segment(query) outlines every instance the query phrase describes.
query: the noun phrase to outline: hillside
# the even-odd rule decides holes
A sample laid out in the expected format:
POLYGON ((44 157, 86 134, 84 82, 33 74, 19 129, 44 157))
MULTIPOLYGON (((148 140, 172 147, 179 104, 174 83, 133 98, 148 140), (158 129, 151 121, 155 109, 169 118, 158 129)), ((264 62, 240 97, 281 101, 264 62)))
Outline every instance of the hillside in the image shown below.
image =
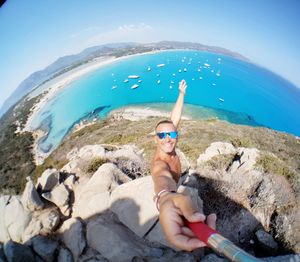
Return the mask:
MULTIPOLYGON (((133 115, 127 115, 121 110, 117 110, 106 119, 80 127, 72 132, 54 152, 28 177, 25 189, 21 196, 10 195, 0 196, 0 212, 4 214, 0 229, 0 237, 6 257, 18 256, 17 250, 21 250, 28 261, 34 261, 38 258, 43 261, 85 261, 89 259, 104 261, 198 261, 200 259, 213 259, 208 261, 216 261, 217 257, 208 250, 201 249, 194 252, 179 252, 166 242, 159 223, 155 223, 158 213, 153 202, 153 186, 149 171, 149 164, 155 149, 153 141, 153 127, 162 118, 151 116, 138 119, 133 115), (17 214, 19 219, 13 220, 17 214)), ((266 257, 263 261, 290 261, 299 257, 292 252, 300 252, 300 230, 299 226, 300 180, 300 150, 299 139, 289 135, 264 128, 235 125, 214 119, 208 120, 185 120, 181 122, 179 132, 178 154, 182 164, 182 170, 186 175, 183 185, 177 189, 196 198, 198 208, 207 214, 213 212, 217 214, 217 231, 248 252, 258 257, 266 257)))

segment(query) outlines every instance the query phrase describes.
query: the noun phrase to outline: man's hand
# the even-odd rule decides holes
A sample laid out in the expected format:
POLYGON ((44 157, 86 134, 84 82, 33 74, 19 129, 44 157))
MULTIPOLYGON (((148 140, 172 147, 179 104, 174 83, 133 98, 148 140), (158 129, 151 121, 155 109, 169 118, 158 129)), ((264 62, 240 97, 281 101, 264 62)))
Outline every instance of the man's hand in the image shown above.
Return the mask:
POLYGON ((186 86, 187 88, 186 81, 184 79, 180 81, 182 82, 179 83, 179 90, 181 94, 182 92, 185 96, 186 86))
POLYGON ((184 223, 183 217, 191 222, 204 222, 205 220, 209 227, 215 228, 216 222, 216 215, 214 214, 209 215, 206 220, 206 216, 200 213, 194 208, 190 197, 186 195, 175 193, 168 193, 161 198, 160 203, 160 212, 159 219, 166 237, 169 242, 178 248, 183 250, 190 251, 194 250, 194 249, 206 246, 206 244, 199 240, 194 234, 184 223))

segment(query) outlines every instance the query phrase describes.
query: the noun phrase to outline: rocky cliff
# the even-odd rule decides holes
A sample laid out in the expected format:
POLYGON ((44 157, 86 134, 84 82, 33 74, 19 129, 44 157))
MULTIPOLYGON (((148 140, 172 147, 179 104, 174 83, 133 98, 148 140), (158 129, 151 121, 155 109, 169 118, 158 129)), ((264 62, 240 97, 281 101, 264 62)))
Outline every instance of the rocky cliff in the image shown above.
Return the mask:
MULTIPOLYGON (((168 243, 162 233, 153 201, 154 194, 152 181, 149 175, 149 160, 154 149, 152 142, 151 131, 157 119, 140 120, 136 122, 117 117, 77 131, 70 135, 45 163, 42 173, 35 182, 29 176, 23 195, 1 195, 0 203, 0 261, 171 261, 227 261, 205 248, 190 253, 177 250, 168 243)), ((226 128, 224 122, 206 121, 202 128, 195 121, 184 120, 180 132, 182 141, 178 146, 178 151, 182 164, 184 176, 183 185, 178 189, 192 195, 198 205, 206 214, 214 211, 217 215, 217 230, 236 244, 255 256, 264 257, 264 261, 291 261, 300 257, 292 254, 300 251, 298 174, 296 156, 283 162, 283 146, 279 137, 288 145, 291 137, 273 132, 266 130, 248 128, 248 136, 237 137, 238 133, 243 134, 243 127, 233 126, 236 139, 228 139, 230 127, 226 128), (256 143, 254 134, 264 132, 264 144, 258 148, 252 146, 256 143), (213 137, 208 138, 206 127, 213 130, 213 134, 222 133, 222 143, 213 137), (280 164, 288 166, 289 170, 273 169, 266 164, 266 159, 270 161, 272 166, 280 164), (262 147, 267 145, 271 136, 279 142, 267 151, 262 147), (194 137, 198 142, 204 139, 205 143, 201 144, 193 143, 188 132, 194 132, 194 137), (274 154, 277 147, 281 148, 278 155, 274 154)))

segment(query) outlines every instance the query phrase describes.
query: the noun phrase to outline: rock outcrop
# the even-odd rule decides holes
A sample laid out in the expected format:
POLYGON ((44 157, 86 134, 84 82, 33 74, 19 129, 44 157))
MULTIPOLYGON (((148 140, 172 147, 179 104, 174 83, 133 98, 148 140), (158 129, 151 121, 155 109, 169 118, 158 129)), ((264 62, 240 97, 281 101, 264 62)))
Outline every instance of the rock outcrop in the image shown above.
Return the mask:
MULTIPOLYGON (((69 161, 61 170, 49 169, 44 172, 35 187, 29 177, 23 196, 0 196, 0 242, 4 243, 0 248, 5 261, 45 261, 200 261, 224 261, 224 259, 211 254, 204 257, 204 252, 184 252, 177 250, 166 241, 158 219, 158 212, 153 202, 154 190, 151 176, 145 176, 147 167, 141 151, 134 146, 111 146, 109 151, 102 145, 89 145, 69 152, 68 156, 69 161), (91 161, 96 158, 100 166, 90 168, 91 161)), ((258 255, 276 256, 284 244, 297 251, 299 241, 296 203, 293 191, 284 177, 263 173, 255 167, 260 152, 256 149, 236 148, 228 143, 217 142, 212 144, 205 152, 199 156, 195 170, 190 169, 189 161, 182 152, 179 152, 183 165, 188 171, 178 191, 191 196, 197 208, 207 214, 213 212, 218 215, 217 230, 232 241, 249 252, 258 255), (230 161, 225 161, 226 165, 211 166, 212 160, 228 156, 230 161)))

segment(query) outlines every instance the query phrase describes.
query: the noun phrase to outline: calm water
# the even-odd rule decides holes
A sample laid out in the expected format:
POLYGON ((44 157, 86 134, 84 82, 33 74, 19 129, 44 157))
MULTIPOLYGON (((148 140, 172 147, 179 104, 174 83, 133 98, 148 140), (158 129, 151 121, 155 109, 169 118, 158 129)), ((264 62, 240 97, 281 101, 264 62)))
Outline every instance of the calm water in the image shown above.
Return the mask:
POLYGON ((186 104, 198 105, 202 107, 188 106, 184 108, 194 117, 210 117, 214 116, 237 124, 261 125, 300 136, 300 90, 288 82, 271 72, 252 64, 226 56, 207 52, 191 51, 168 51, 155 54, 136 56, 116 62, 85 75, 65 88, 48 103, 33 122, 33 128, 41 127, 49 131, 48 135, 40 144, 40 149, 46 152, 55 148, 74 125, 84 118, 105 117, 109 111, 123 106, 135 104, 156 103, 152 108, 164 108, 164 103, 172 103, 176 100, 178 93, 178 82, 182 79, 186 79, 188 86, 185 100, 186 104), (130 75, 140 75, 139 79, 130 79, 127 83, 123 82, 130 75), (139 88, 131 89, 133 84, 138 84, 139 88), (161 67, 157 67, 158 64, 165 64, 161 67))

